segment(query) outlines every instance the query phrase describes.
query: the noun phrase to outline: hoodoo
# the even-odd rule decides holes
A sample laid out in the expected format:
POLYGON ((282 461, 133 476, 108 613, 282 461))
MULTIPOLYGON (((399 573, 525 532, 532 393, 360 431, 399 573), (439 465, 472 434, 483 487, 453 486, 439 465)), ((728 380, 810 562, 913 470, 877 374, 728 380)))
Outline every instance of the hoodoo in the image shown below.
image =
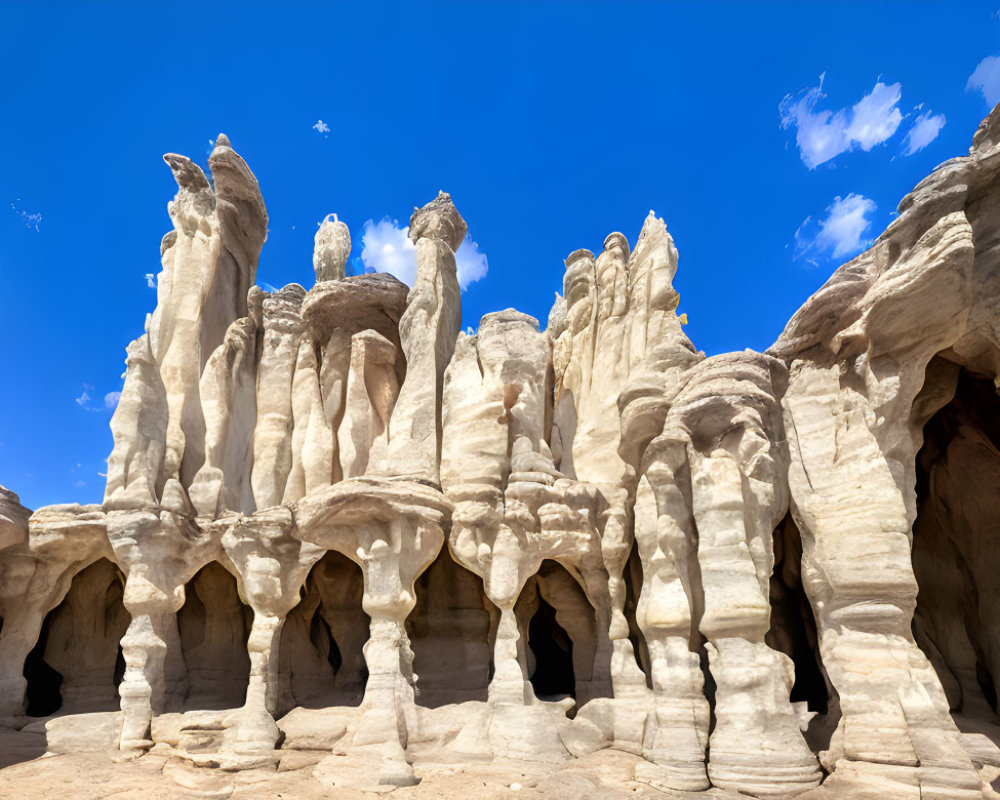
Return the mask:
POLYGON ((942 164, 903 199, 891 227, 801 306, 771 349, 705 357, 685 334, 673 283, 679 256, 664 221, 651 212, 632 246, 622 233, 609 234, 600 253, 573 251, 546 328, 513 308, 484 315, 477 332, 462 332, 456 259, 467 225, 446 192, 414 211, 409 227, 418 266, 412 288, 385 274, 347 275, 350 230, 332 213, 315 237, 315 285, 264 292, 254 284, 268 217, 256 177, 222 134, 209 159, 213 180, 183 155, 164 156, 179 186, 162 246, 156 308, 127 352, 125 385, 111 424, 114 440, 102 505, 54 505, 31 513, 0 488, 0 727, 44 732, 49 753, 116 749, 140 760, 158 755, 231 771, 273 770, 293 753, 312 752, 310 779, 331 786, 389 789, 419 783, 426 764, 569 763, 604 750, 630 754, 627 780, 653 793, 716 791, 715 796, 979 800, 1000 774, 1000 603, 996 601, 1000 491, 1000 110, 993 110, 965 155, 942 164))

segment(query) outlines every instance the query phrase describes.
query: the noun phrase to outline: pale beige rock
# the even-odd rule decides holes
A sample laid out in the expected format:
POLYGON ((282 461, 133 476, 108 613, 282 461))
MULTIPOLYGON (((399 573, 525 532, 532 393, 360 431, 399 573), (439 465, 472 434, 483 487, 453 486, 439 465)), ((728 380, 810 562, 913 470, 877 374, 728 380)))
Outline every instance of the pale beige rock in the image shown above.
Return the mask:
POLYGON ((346 262, 351 250, 351 240, 348 226, 337 218, 337 214, 330 214, 322 221, 316 234, 314 242, 313 265, 317 282, 344 279, 346 262))
POLYGON ((376 472, 386 472, 388 467, 389 423, 399 390, 395 369, 396 347, 376 330, 367 329, 354 334, 351 339, 350 365, 346 389, 345 412, 337 434, 342 477, 346 479, 364 475, 371 464, 376 472))
POLYGON ((475 333, 459 333, 461 310, 454 255, 468 231, 444 192, 410 218, 419 271, 411 291, 389 275, 345 276, 350 234, 334 215, 318 227, 313 255, 317 284, 265 293, 252 284, 267 219, 255 179, 222 135, 210 159, 216 188, 187 158, 167 156, 178 183, 154 315, 129 351, 103 506, 51 506, 30 514, 8 490, 0 490, 0 755, 5 763, 49 751, 62 755, 0 772, 0 795, 49 796, 64 765, 80 766, 149 796, 361 796, 399 790, 401 796, 712 797, 991 798, 1000 769, 1000 722, 995 713, 1000 661, 1000 606, 994 593, 1000 456, 1000 279, 998 233, 1000 110, 982 125, 969 156, 944 163, 900 204, 900 215, 871 249, 843 267, 804 305, 769 352, 703 356, 684 334, 673 282, 678 256, 664 222, 650 213, 634 246, 612 233, 600 254, 572 253, 546 329, 513 309, 485 315, 475 333), (120 764, 100 766, 109 747, 120 764))
POLYGON ((997 275, 989 244, 993 222, 983 195, 996 180, 995 111, 979 131, 969 156, 946 162, 900 203, 900 215, 870 249, 840 269, 793 318, 772 351, 790 364, 790 386, 783 402, 792 458, 789 474, 793 512, 803 540, 803 578, 816 612, 823 662, 840 697, 842 741, 831 784, 855 792, 884 780, 886 790, 926 795, 947 791, 951 797, 980 797, 981 788, 976 772, 962 748, 944 690, 928 659, 914 642, 910 626, 918 587, 911 562, 910 540, 917 509, 915 462, 924 423, 952 397, 955 381, 928 368, 935 355, 996 380, 998 329, 995 295, 997 275))
POLYGON ((263 301, 263 337, 257 381, 257 418, 253 436, 253 465, 251 483, 256 507, 262 509, 282 503, 293 461, 292 433, 294 424, 292 413, 293 381, 299 347, 304 331, 304 324, 299 312, 306 291, 297 284, 290 284, 278 292, 265 295, 263 301))
POLYGON ((410 236, 416 246, 417 269, 416 280, 407 297, 407 307, 399 322, 401 345, 407 369, 390 421, 388 457, 385 474, 438 483, 441 443, 441 395, 445 370, 453 354, 461 320, 460 292, 457 279, 454 252, 462 242, 466 225, 446 194, 442 194, 422 209, 417 209, 411 219, 410 236))

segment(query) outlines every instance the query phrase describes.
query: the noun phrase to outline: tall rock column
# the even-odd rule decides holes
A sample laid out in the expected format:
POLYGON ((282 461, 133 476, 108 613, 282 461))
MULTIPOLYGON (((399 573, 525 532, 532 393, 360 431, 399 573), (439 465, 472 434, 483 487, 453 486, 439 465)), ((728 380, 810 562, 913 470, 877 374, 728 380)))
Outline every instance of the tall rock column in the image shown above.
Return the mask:
POLYGON ((300 539, 343 553, 360 565, 364 575, 363 610, 370 616, 370 636, 364 650, 369 675, 356 727, 348 733, 354 748, 381 759, 379 782, 388 785, 410 785, 417 782, 405 753, 409 728, 415 723, 413 655, 403 623, 416 604, 415 581, 438 555, 451 514, 451 504, 440 492, 418 483, 369 478, 357 478, 341 482, 302 499, 295 514, 300 539))
POLYGON ((635 614, 649 652, 653 699, 652 716, 643 745, 643 756, 656 765, 659 778, 668 787, 682 791, 700 791, 709 787, 705 761, 710 716, 699 655, 692 646, 703 604, 701 583, 697 560, 697 539, 691 507, 691 484, 685 442, 666 432, 652 441, 646 450, 635 503, 635 535, 643 572, 643 583, 635 614))
POLYGON ((130 367, 113 429, 115 446, 109 465, 106 500, 114 508, 148 507, 167 498, 179 511, 185 503, 181 497, 206 459, 206 425, 200 397, 200 381, 208 358, 223 342, 229 325, 247 313, 247 294, 254 281, 259 253, 266 237, 267 216, 256 178, 221 133, 209 159, 214 188, 198 166, 182 155, 164 155, 178 185, 178 193, 168 208, 174 228, 161 242, 162 271, 158 278, 156 310, 147 318, 145 343, 134 343, 129 352, 130 367), (149 499, 149 487, 159 494, 149 499), (156 400, 147 408, 146 400, 156 400))
POLYGON ((214 538, 198 530, 186 519, 167 511, 112 511, 107 513, 107 532, 116 560, 126 574, 123 602, 132 619, 121 643, 126 671, 119 688, 123 718, 120 746, 123 750, 151 747, 150 726, 153 715, 180 708, 186 689, 185 671, 175 615, 185 600, 185 585, 198 570, 218 554, 219 544, 214 538))
POLYGON ((416 245, 417 257, 416 281, 407 298, 407 307, 399 323, 399 332, 406 363, 406 376, 392 413, 387 468, 388 474, 439 484, 442 392, 444 372, 454 352, 456 339, 461 325, 461 301, 454 254, 463 241, 467 227, 448 195, 442 192, 434 201, 415 211, 410 220, 409 235, 416 245))
POLYGON ((274 294, 265 294, 263 301, 263 335, 257 382, 257 418, 253 438, 253 463, 251 483, 256 507, 262 509, 280 504, 284 496, 293 460, 292 440, 293 424, 292 404, 293 384, 299 347, 305 328, 300 312, 305 290, 297 284, 289 284, 274 294))
POLYGON ((785 477, 787 461, 779 402, 785 383, 784 365, 775 359, 750 352, 708 358, 688 370, 666 416, 663 433, 648 446, 636 506, 636 534, 645 574, 637 615, 650 651, 657 722, 646 747, 646 757, 663 768, 664 782, 674 789, 706 788, 705 753, 710 754, 706 773, 712 784, 762 797, 778 797, 801 792, 819 784, 820 770, 804 740, 789 699, 794 674, 789 658, 765 645, 764 638, 770 624, 769 579, 773 565, 772 532, 787 510, 788 492, 785 477), (715 686, 715 726, 710 739, 698 657, 699 634, 704 636, 715 686))
POLYGON ((287 507, 279 506, 230 523, 222 537, 222 546, 241 576, 247 601, 253 610, 253 621, 247 645, 250 658, 250 672, 245 702, 226 741, 226 747, 237 755, 270 758, 280 734, 273 715, 278 712, 278 648, 284 623, 288 613, 300 600, 299 591, 309 571, 325 552, 322 548, 294 537, 294 519, 287 507))
POLYGON ((764 797, 778 797, 801 792, 818 785, 821 775, 816 759, 805 743, 789 699, 794 677, 792 661, 763 642, 770 623, 769 580, 774 562, 772 535, 788 508, 786 476, 788 460, 779 402, 787 380, 782 362, 748 351, 736 354, 712 357, 691 369, 689 381, 668 414, 668 423, 687 430, 693 515, 698 535, 698 558, 704 602, 699 628, 706 638, 711 672, 716 684, 715 705, 716 724, 709 741, 708 775, 714 785, 764 797))
POLYGON ((556 404, 553 417, 552 447, 562 474, 598 485, 608 502, 602 526, 602 547, 608 575, 611 607, 609 633, 613 649, 612 673, 617 697, 634 696, 638 702, 645 692, 645 680, 637 667, 624 612, 625 599, 624 568, 634 540, 631 509, 641 448, 660 430, 665 409, 659 398, 668 388, 672 374, 702 359, 684 333, 676 311, 679 298, 671 283, 677 267, 677 251, 662 219, 650 212, 633 252, 620 232, 606 238, 603 252, 596 258, 587 250, 574 251, 567 259, 564 281, 565 311, 555 314, 553 357, 556 381, 556 404), (660 412, 637 433, 629 429, 630 439, 623 440, 618 406, 625 390, 642 405, 651 396, 660 412))

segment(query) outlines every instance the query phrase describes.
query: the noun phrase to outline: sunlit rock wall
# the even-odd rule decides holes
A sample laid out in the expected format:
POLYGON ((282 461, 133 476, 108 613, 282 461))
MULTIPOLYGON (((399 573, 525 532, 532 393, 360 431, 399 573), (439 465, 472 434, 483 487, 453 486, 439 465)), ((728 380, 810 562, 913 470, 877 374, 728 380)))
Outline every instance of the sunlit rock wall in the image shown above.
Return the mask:
MULTIPOLYGON (((981 798, 1000 771, 996 715, 1000 664, 998 382, 1000 374, 1000 134, 995 111, 977 133, 970 155, 943 164, 902 201, 899 216, 869 250, 844 266, 799 310, 772 349, 704 357, 686 336, 673 283, 679 256, 665 224, 651 212, 634 244, 612 232, 600 253, 573 251, 547 325, 511 309, 485 315, 476 331, 463 332, 455 259, 467 225, 444 192, 413 214, 409 228, 418 263, 413 288, 385 274, 347 275, 350 231, 332 214, 315 234, 315 285, 264 292, 253 284, 268 220, 256 178, 222 135, 209 159, 212 181, 183 156, 165 156, 179 186, 163 243, 157 307, 129 348, 102 506, 50 506, 31 514, 0 489, 0 724, 16 728, 43 716, 61 747, 113 746, 137 754, 151 748, 231 769, 275 764, 277 748, 306 747, 371 759, 384 785, 414 784, 413 760, 427 750, 460 761, 501 757, 557 762, 612 747, 641 756, 634 778, 660 789, 699 791, 714 786, 759 797, 981 798), (70 714, 102 712, 100 732, 74 739, 70 714)), ((314 771, 319 781, 337 782, 333 755, 314 771)))

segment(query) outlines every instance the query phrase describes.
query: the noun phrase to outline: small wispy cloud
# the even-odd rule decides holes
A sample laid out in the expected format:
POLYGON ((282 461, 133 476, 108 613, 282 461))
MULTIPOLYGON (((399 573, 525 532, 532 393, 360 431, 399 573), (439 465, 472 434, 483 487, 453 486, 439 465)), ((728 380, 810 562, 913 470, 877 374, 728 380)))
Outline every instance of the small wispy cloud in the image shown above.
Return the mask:
POLYGON ((144 277, 145 277, 147 287, 151 289, 156 289, 157 285, 154 273, 146 273, 144 277))
POLYGON ((795 95, 787 94, 778 106, 783 129, 795 128, 797 145, 802 160, 809 169, 813 169, 843 153, 858 148, 866 152, 894 135, 904 117, 898 107, 901 96, 901 83, 886 85, 880 81, 850 109, 843 108, 834 111, 816 108, 820 101, 827 96, 823 93, 824 72, 820 77, 818 86, 803 90, 795 95))
MULTIPOLYGON (((416 248, 408 235, 408 227, 400 227, 398 221, 385 218, 377 222, 369 220, 363 225, 362 240, 363 248, 360 257, 366 272, 388 272, 409 286, 413 286, 416 278, 416 248)), ((468 285, 484 277, 488 270, 488 259, 479 249, 478 245, 468 234, 456 254, 457 279, 462 290, 466 289, 468 285)))
POLYGON ((872 240, 864 237, 872 222, 870 217, 878 207, 874 201, 859 194, 850 194, 842 198, 838 196, 826 210, 826 217, 814 222, 811 216, 806 218, 795 232, 793 259, 803 258, 809 263, 817 266, 816 257, 821 256, 838 259, 854 255, 870 245, 872 240))
POLYGON ((966 91, 980 91, 989 107, 994 107, 1000 100, 1000 56, 988 56, 981 60, 969 78, 966 85, 966 91))
POLYGON ((36 232, 40 232, 40 224, 42 220, 42 213, 33 213, 23 208, 21 198, 17 198, 16 201, 10 204, 12 211, 18 216, 28 229, 34 230, 36 232))
POLYGON ((946 118, 943 113, 934 114, 929 110, 917 116, 907 133, 904 142, 904 155, 909 156, 924 148, 937 138, 941 130, 946 125, 946 118))
POLYGON ((80 396, 74 399, 74 402, 83 409, 90 412, 100 412, 108 410, 112 410, 116 407, 121 395, 121 391, 114 391, 106 393, 103 398, 103 403, 99 400, 95 402, 92 394, 95 390, 94 386, 90 384, 83 384, 83 390, 80 396))
POLYGON ((331 129, 330 126, 321 119, 319 119, 312 127, 313 129, 322 134, 325 134, 329 133, 331 129))

